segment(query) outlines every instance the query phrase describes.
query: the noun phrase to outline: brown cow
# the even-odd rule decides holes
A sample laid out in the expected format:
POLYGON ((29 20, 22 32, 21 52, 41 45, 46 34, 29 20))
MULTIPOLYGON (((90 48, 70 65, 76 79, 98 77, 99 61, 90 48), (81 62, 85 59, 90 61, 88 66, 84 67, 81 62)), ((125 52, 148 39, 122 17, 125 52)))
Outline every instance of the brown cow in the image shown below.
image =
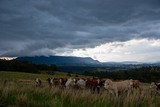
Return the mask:
POLYGON ((47 80, 50 87, 53 85, 52 81, 51 80, 53 79, 49 78, 47 80))
POLYGON ((131 80, 132 83, 132 87, 136 89, 140 89, 140 84, 139 80, 131 80))
POLYGON ((97 91, 98 95, 100 92, 100 88, 103 87, 104 81, 98 78, 92 77, 94 78, 90 79, 88 78, 86 81, 86 88, 90 89, 93 94, 97 89, 97 91))
POLYGON ((152 92, 157 93, 160 95, 160 83, 152 82, 150 86, 150 87, 152 91, 152 92))
POLYGON ((64 88, 67 81, 67 78, 59 78, 59 80, 61 88, 64 88))
POLYGON ((53 78, 53 85, 56 86, 60 86, 60 82, 59 78, 53 78))
POLYGON ((155 85, 157 86, 156 90, 159 91, 160 89, 160 83, 156 83, 155 81, 155 85))
POLYGON ((53 78, 48 78, 47 80, 50 87, 54 86, 58 86, 62 88, 65 87, 65 84, 67 80, 67 78, 55 78, 51 79, 53 78))

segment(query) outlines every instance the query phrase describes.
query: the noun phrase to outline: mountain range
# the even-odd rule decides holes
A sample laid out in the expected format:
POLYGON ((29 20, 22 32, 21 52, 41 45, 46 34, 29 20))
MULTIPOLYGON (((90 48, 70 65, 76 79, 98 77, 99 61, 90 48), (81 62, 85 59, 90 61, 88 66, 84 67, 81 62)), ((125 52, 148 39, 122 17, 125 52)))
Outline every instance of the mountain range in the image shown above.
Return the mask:
POLYGON ((35 56, 33 57, 20 57, 16 58, 16 60, 23 61, 27 61, 37 64, 54 64, 58 66, 83 66, 96 65, 100 65, 101 63, 99 61, 95 60, 91 59, 93 58, 87 57, 81 57, 65 56, 47 56, 49 57, 45 56, 35 56))
POLYGON ((160 66, 160 64, 159 62, 155 63, 144 63, 133 61, 115 62, 103 62, 103 63, 93 59, 89 57, 82 57, 64 56, 35 56, 31 57, 17 57, 16 60, 21 61, 27 61, 36 64, 54 64, 58 67, 60 71, 66 71, 66 72, 70 71, 77 72, 92 71, 96 71, 97 69, 101 69, 103 71, 109 71, 124 70, 129 69, 138 68, 146 66, 160 66))
POLYGON ((97 60, 95 60, 89 57, 82 57, 66 56, 35 56, 31 57, 25 56, 27 57, 17 57, 16 60, 23 61, 27 61, 37 64, 54 64, 58 66, 83 66, 87 65, 85 66, 92 65, 118 65, 116 64, 121 65, 144 65, 142 64, 155 65, 153 64, 157 65, 160 65, 160 62, 151 63, 147 63, 134 61, 130 61, 116 62, 100 62, 97 60))

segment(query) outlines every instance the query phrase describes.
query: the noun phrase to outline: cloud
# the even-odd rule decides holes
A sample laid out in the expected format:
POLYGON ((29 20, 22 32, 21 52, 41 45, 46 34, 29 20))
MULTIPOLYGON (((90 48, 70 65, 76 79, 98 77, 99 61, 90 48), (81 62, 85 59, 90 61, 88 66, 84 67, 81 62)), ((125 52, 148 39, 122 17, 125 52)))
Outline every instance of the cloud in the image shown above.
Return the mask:
POLYGON ((136 0, 132 1, 126 0, 119 0, 121 1, 113 0, 74 0, 35 0, 0 0, 0 5, 0 56, 17 56, 50 55, 59 55, 64 53, 72 52, 72 50, 79 49, 93 48, 100 45, 117 41, 122 42, 128 41, 134 39, 160 39, 160 2, 159 0, 136 0))
POLYGON ((115 62, 126 61, 132 61, 149 62, 154 62, 159 61, 158 57, 160 57, 159 52, 160 54, 160 39, 154 40, 156 39, 150 39, 152 40, 146 39, 133 39, 128 41, 122 42, 113 42, 107 43, 97 46, 94 48, 79 49, 75 49, 71 52, 66 53, 64 54, 64 53, 61 55, 66 55, 77 56, 89 57, 89 56, 93 58, 94 59, 98 60, 102 62, 117 61, 115 62))

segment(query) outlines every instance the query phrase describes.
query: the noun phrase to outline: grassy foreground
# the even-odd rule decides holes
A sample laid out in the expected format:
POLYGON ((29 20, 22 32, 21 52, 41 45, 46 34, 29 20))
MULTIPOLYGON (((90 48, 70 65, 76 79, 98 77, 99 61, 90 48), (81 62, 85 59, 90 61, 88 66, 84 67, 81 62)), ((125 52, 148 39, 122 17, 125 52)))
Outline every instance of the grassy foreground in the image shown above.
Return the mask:
MULTIPOLYGON (((135 90, 133 94, 128 96, 127 95, 119 96, 121 97, 116 97, 112 95, 110 95, 107 91, 103 90, 101 94, 92 94, 87 90, 72 90, 60 89, 57 87, 53 88, 49 88, 46 82, 44 81, 43 82, 43 86, 41 87, 36 87, 34 83, 34 79, 37 77, 41 78, 44 80, 51 76, 42 74, 31 74, 27 73, 7 72, 0 72, 0 107, 2 106, 7 107, 55 107, 160 107, 160 96, 151 93, 150 88, 149 90, 149 85, 143 85, 142 87, 143 91, 140 93, 139 91, 135 90), (6 83, 3 81, 7 80, 7 82, 6 83)), ((57 73, 53 76, 58 77, 66 76, 66 74, 61 73, 57 73)))

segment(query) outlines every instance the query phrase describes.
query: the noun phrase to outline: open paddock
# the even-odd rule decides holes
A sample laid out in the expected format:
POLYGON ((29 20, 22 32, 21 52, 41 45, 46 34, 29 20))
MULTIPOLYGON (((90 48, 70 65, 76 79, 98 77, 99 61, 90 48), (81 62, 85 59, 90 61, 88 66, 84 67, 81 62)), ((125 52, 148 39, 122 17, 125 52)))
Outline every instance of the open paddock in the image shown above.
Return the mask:
POLYGON ((90 92, 90 90, 65 89, 65 88, 61 89, 57 87, 49 87, 47 81, 45 80, 49 77, 66 77, 66 74, 60 73, 62 74, 56 74, 52 76, 48 75, 40 74, 36 74, 12 72, 0 72, 0 106, 8 107, 9 106, 20 106, 26 107, 24 106, 35 107, 160 107, 160 96, 154 93, 150 90, 150 85, 145 83, 141 83, 141 85, 142 91, 140 92, 141 91, 135 89, 132 94, 128 95, 122 95, 118 97, 108 93, 108 91, 102 88, 100 94, 94 93, 94 94, 90 92), (38 88, 35 84, 35 78, 38 78, 37 77, 42 79, 42 86, 38 88))

